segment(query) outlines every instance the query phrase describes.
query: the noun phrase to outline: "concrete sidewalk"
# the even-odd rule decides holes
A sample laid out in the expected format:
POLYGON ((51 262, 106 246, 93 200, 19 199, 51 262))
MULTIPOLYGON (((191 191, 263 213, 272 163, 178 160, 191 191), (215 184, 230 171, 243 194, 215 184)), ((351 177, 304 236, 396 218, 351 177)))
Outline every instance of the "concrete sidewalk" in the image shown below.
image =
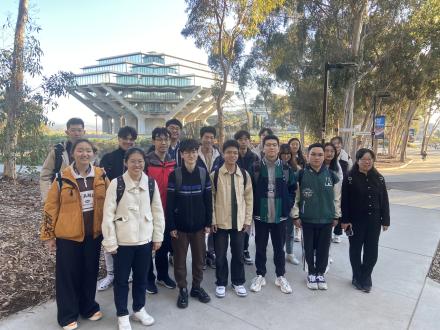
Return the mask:
MULTIPOLYGON (((440 284, 425 279, 440 236, 440 196, 430 195, 429 203, 422 203, 421 199, 426 198, 425 194, 413 193, 413 204, 406 193, 398 190, 391 190, 392 217, 390 230, 381 236, 378 263, 373 274, 373 290, 369 295, 353 289, 351 285, 351 270, 348 258, 348 241, 345 236, 341 244, 332 244, 331 253, 334 261, 327 276, 329 287, 328 292, 308 290, 305 285, 305 274, 300 266, 286 265, 287 272, 286 276, 292 285, 294 293, 290 295, 282 294, 274 284, 275 277, 270 246, 268 250, 268 265, 267 284, 259 294, 250 292, 247 298, 238 298, 228 287, 227 296, 221 300, 214 297, 215 283, 215 272, 211 269, 206 270, 203 284, 213 300, 207 305, 191 299, 187 310, 180 310, 175 306, 177 291, 159 287, 159 295, 147 296, 147 310, 157 319, 153 329, 225 329, 292 329, 297 328, 324 329, 439 329, 440 319, 439 307, 440 293, 440 284)), ((0 322, 0 329, 10 330, 23 329, 59 329, 56 320, 56 306, 52 302, 14 315, 0 322)), ((116 329, 116 319, 113 301, 113 292, 110 290, 96 295, 105 316, 101 321, 95 323, 85 320, 79 320, 80 329, 116 329)), ((246 266, 247 288, 255 274, 255 266, 246 266)), ((294 248, 298 257, 301 253, 301 246, 297 242, 294 248)), ((145 328, 136 323, 132 323, 134 329, 145 328)))

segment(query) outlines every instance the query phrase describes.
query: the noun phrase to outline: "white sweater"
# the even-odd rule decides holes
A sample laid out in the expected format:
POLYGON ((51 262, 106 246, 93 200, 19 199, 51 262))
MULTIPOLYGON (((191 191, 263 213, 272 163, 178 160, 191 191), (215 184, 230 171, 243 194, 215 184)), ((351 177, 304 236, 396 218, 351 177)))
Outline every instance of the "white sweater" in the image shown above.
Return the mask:
POLYGON ((125 191, 118 205, 116 203, 117 179, 112 180, 106 194, 104 206, 102 227, 103 239, 102 245, 108 253, 117 250, 118 246, 133 246, 145 244, 152 242, 162 242, 165 226, 164 213, 157 184, 155 182, 155 189, 152 202, 150 202, 148 183, 148 177, 143 172, 138 188, 127 172, 123 176, 125 184, 125 191))

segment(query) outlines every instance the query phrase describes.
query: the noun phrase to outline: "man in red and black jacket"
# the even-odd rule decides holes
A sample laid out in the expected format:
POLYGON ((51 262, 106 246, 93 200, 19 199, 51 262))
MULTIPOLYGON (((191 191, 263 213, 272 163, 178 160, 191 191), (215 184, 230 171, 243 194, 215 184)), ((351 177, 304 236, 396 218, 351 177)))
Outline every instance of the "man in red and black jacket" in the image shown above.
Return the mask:
MULTIPOLYGON (((158 186, 164 211, 166 209, 166 205, 168 181, 169 174, 173 171, 176 165, 176 161, 172 159, 168 153, 168 149, 170 145, 170 132, 164 127, 156 127, 152 133, 152 138, 155 150, 147 154, 145 164, 146 162, 146 173, 156 181, 158 186)), ((168 254, 171 248, 171 241, 167 223, 166 225, 163 242, 160 249, 156 251, 155 258, 155 262, 157 274, 157 283, 170 289, 174 289, 176 285, 175 281, 170 278, 168 272, 168 254)), ((157 293, 158 291, 156 284, 156 277, 154 274, 153 262, 152 261, 148 275, 147 292, 153 294, 157 293)))

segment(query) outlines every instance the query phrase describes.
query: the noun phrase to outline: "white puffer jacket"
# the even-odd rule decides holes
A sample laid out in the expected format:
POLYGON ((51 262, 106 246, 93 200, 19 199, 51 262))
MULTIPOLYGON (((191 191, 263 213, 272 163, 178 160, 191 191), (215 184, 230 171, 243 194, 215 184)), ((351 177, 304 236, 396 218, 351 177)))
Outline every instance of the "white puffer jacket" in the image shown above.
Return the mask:
POLYGON ((146 244, 150 242, 162 242, 165 226, 164 213, 157 184, 155 182, 155 189, 152 202, 150 202, 148 183, 148 176, 143 173, 138 188, 127 172, 123 176, 125 184, 125 191, 118 205, 116 202, 117 179, 112 180, 106 194, 104 206, 102 227, 103 239, 102 244, 107 252, 112 252, 117 250, 118 246, 132 246, 146 244))

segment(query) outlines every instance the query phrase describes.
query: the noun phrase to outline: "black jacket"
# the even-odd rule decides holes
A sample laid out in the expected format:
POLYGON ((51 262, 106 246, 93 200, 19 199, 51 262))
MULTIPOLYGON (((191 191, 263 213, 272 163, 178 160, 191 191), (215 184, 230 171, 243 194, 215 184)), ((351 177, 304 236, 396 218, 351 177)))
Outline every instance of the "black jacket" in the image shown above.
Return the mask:
POLYGON ((124 158, 125 150, 118 148, 112 152, 105 154, 102 158, 100 163, 100 167, 104 168, 104 169, 109 180, 113 180, 115 178, 122 175, 125 171, 124 158))
POLYGON ((248 172, 251 172, 251 170, 255 162, 257 162, 259 159, 257 155, 248 148, 246 153, 243 158, 239 153, 238 161, 237 159, 237 165, 248 172))
POLYGON ((212 214, 213 210, 212 201, 212 188, 209 173, 206 173, 206 177, 204 190, 201 189, 201 177, 199 167, 196 166, 195 170, 190 174, 183 164, 182 169, 182 183, 180 189, 177 189, 175 171, 171 172, 169 176, 168 183, 166 211, 167 227, 166 231, 171 231, 176 230, 189 233, 194 233, 206 227, 210 227, 212 223, 212 214))
POLYGON ((342 215, 342 223, 354 223, 362 221, 366 221, 366 218, 375 218, 383 225, 390 226, 390 213, 388 196, 384 177, 374 169, 369 171, 367 175, 360 172, 356 164, 344 179, 342 187, 342 199, 341 203, 342 215))

